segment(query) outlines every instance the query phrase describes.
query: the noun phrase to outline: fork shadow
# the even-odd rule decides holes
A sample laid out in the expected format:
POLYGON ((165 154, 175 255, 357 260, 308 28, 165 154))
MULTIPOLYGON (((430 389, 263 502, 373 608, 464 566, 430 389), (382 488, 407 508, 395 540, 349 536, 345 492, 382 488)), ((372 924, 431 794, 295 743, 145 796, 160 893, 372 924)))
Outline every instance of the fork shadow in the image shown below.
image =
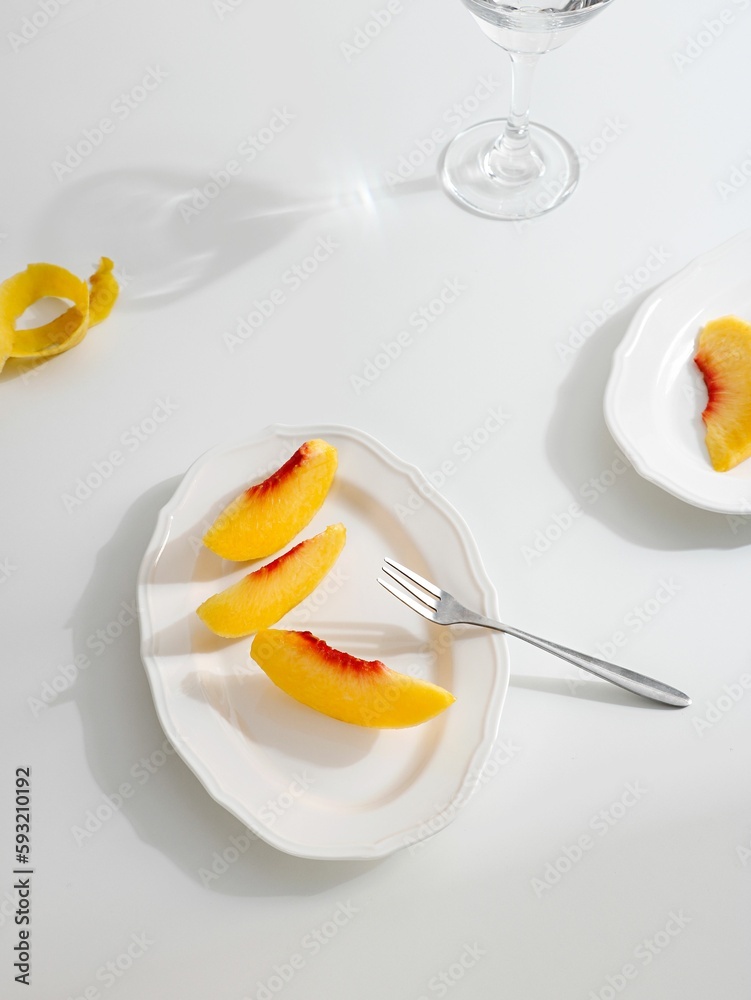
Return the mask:
POLYGON ((435 640, 442 630, 440 626, 425 622, 428 632, 423 637, 408 629, 390 622, 359 622, 326 621, 316 619, 315 628, 330 644, 343 646, 352 654, 362 659, 376 658, 415 653, 428 645, 438 645, 435 640))
POLYGON ((610 683, 601 681, 576 680, 543 676, 525 676, 512 674, 509 684, 513 687, 543 693, 569 697, 579 700, 588 700, 596 702, 665 711, 675 711, 674 707, 647 699, 610 683))

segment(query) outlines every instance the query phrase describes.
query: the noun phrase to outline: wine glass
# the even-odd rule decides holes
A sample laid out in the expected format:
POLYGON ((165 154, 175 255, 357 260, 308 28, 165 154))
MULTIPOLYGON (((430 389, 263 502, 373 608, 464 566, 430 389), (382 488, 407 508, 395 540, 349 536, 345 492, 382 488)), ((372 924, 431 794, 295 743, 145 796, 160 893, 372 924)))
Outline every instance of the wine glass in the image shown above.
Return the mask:
POLYGON ((512 82, 509 116, 505 119, 481 122, 459 133, 443 151, 439 168, 442 182, 449 194, 465 207, 484 216, 507 220, 530 219, 549 211, 564 201, 574 191, 579 175, 578 157, 568 142, 547 127, 528 121, 533 73, 540 55, 561 46, 582 25, 608 6, 613 0, 560 0, 557 6, 520 6, 495 0, 462 0, 484 33, 509 53, 512 65, 512 82))

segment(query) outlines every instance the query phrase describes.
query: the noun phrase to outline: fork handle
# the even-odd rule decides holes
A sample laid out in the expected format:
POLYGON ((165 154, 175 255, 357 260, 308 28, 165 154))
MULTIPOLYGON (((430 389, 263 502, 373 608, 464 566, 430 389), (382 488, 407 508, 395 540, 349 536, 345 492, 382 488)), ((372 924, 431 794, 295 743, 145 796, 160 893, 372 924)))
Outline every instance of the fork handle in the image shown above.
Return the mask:
POLYGON ((589 672, 643 697, 675 707, 686 707, 692 703, 689 696, 677 689, 652 678, 597 658, 568 648, 490 619, 478 615, 472 622, 518 638, 555 655, 589 672))

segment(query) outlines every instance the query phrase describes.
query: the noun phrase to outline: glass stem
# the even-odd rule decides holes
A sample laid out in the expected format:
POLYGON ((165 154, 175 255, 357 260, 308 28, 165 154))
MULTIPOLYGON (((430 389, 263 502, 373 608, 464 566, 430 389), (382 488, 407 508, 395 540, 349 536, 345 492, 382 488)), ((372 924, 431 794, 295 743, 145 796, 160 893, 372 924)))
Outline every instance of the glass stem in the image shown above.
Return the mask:
POLYGON ((540 176, 544 168, 538 156, 534 153, 529 134, 529 120, 532 82, 539 55, 515 52, 510 52, 512 74, 510 108, 503 135, 495 142, 487 157, 486 167, 496 180, 511 185, 522 185, 540 176))

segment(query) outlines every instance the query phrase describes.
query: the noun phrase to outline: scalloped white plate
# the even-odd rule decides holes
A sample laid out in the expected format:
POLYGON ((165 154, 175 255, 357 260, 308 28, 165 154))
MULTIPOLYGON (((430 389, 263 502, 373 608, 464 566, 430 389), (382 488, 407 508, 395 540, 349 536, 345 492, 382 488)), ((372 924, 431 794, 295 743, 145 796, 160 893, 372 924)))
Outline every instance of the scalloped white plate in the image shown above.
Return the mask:
POLYGON ((461 633, 431 625, 395 600, 375 582, 384 554, 392 556, 452 590, 469 605, 497 617, 496 596, 466 524, 417 469, 396 458, 379 443, 361 432, 337 426, 293 427, 274 426, 252 440, 211 450, 196 462, 162 512, 140 569, 139 590, 143 658, 160 721, 169 739, 212 796, 265 841, 288 853, 309 858, 379 858, 421 839, 448 823, 476 787, 496 736, 509 677, 508 656, 504 638, 476 629, 461 633), (396 670, 421 676, 451 690, 458 699, 445 713, 421 726, 403 730, 370 730, 338 722, 297 703, 274 686, 248 656, 251 639, 223 640, 210 633, 193 612, 201 601, 249 572, 249 565, 226 562, 200 544, 201 535, 220 509, 246 485, 262 479, 291 455, 304 440, 322 436, 339 450, 338 474, 326 502, 304 533, 306 537, 339 520, 346 524, 349 538, 336 567, 316 591, 276 627, 311 630, 333 645, 365 658, 380 658, 396 670))
POLYGON ((699 331, 707 321, 732 313, 751 322, 751 231, 747 231, 698 258, 656 290, 641 306, 616 352, 605 396, 605 418, 613 436, 640 475, 694 506, 725 513, 751 514, 751 459, 723 474, 713 470, 704 442, 704 426, 700 417, 707 400, 705 384, 693 361, 699 331))

